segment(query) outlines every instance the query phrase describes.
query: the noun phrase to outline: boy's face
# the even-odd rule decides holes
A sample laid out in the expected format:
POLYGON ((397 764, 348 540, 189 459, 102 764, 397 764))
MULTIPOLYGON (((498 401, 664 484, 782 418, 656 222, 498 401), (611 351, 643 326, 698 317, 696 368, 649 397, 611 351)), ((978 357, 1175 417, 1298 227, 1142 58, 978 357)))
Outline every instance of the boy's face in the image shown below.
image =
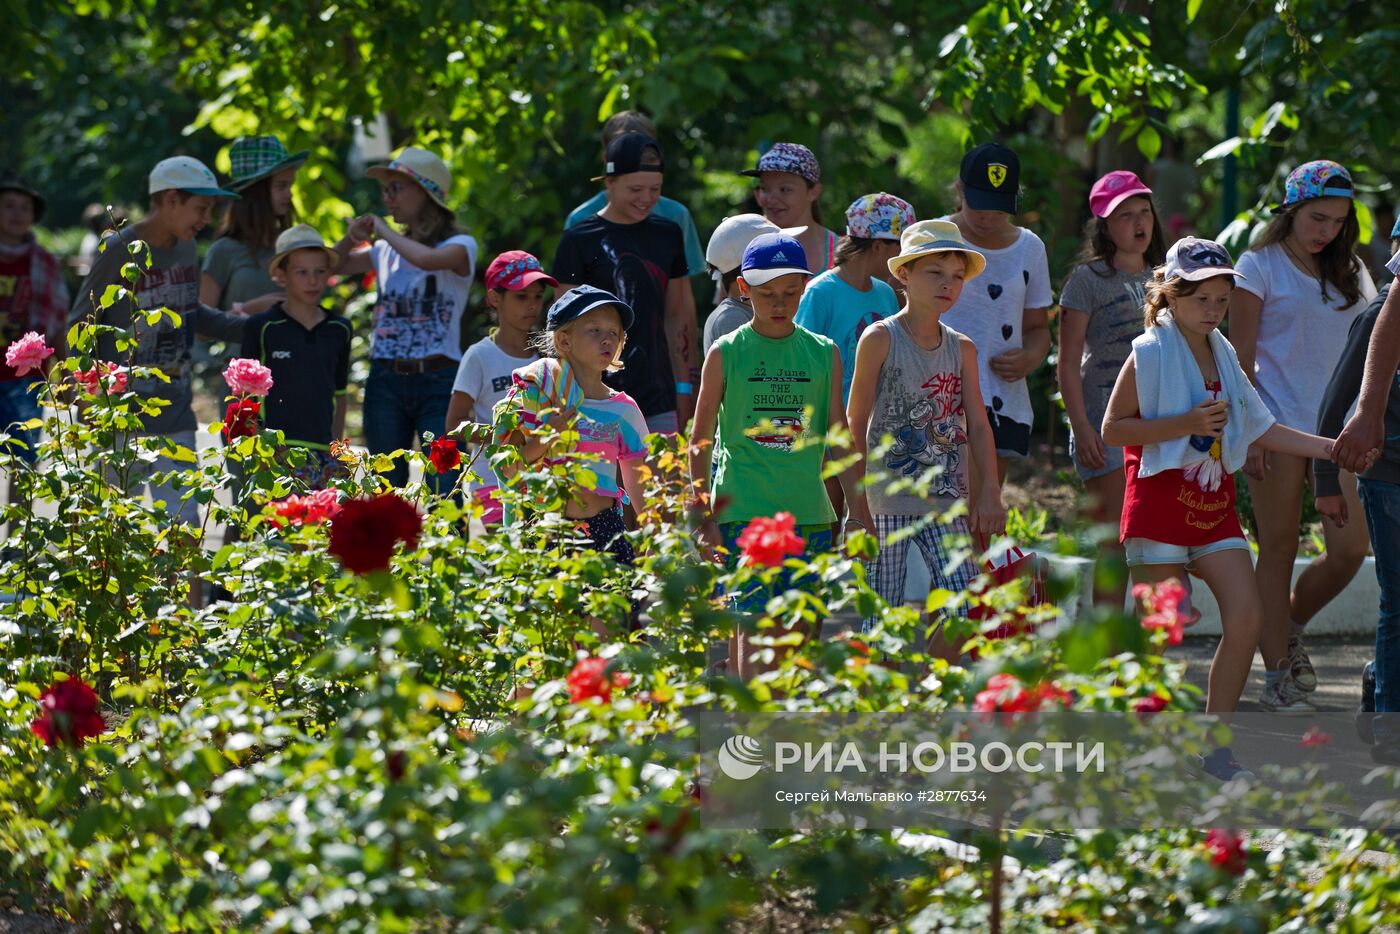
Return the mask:
POLYGON ((201 195, 192 195, 182 201, 179 192, 172 190, 160 193, 161 212, 165 217, 165 223, 168 230, 181 240, 193 240, 203 228, 209 224, 215 201, 213 197, 201 195))
POLYGON ((0 242, 18 243, 28 235, 34 224, 34 202, 31 196, 22 192, 12 190, 0 192, 0 242))
POLYGON ((317 305, 325 290, 330 272, 329 258, 323 249, 299 249, 290 254, 279 269, 277 279, 283 286, 289 297, 303 304, 317 305))
POLYGON ((959 298, 964 285, 966 260, 959 252, 941 252, 909 262, 898 268, 897 276, 904 285, 910 303, 915 305, 930 306, 941 313, 947 311, 959 298))
POLYGON ((534 282, 523 289, 488 292, 488 297, 497 313, 498 319, 503 326, 514 330, 527 332, 539 326, 546 285, 542 282, 534 282))
POLYGON ((808 277, 799 273, 790 273, 771 280, 761 285, 750 285, 741 276, 738 281, 742 292, 750 299, 754 312, 754 319, 776 324, 789 323, 795 318, 799 302, 808 282, 808 277))
POLYGON ((664 174, 656 171, 639 171, 605 179, 606 195, 609 204, 625 223, 639 223, 648 217, 660 199, 664 174))

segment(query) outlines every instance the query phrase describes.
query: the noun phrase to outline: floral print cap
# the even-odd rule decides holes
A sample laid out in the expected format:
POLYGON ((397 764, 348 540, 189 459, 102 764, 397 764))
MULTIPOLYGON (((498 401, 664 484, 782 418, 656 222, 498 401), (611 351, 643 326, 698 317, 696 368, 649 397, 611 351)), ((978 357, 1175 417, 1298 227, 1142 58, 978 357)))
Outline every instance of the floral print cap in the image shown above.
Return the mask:
POLYGON ((871 239, 899 240, 903 231, 916 221, 913 207, 902 199, 884 192, 863 195, 850 204, 845 213, 847 223, 846 234, 851 237, 871 239))

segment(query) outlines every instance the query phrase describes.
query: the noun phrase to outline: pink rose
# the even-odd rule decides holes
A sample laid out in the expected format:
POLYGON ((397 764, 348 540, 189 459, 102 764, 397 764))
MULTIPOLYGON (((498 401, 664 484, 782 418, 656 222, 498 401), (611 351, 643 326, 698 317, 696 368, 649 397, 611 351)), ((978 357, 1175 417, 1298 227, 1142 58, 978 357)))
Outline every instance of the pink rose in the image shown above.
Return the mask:
POLYGON ((266 396, 274 384, 271 371, 256 360, 249 358, 236 358, 230 361, 223 374, 225 380, 234 394, 248 396, 266 396))
POLYGON ((6 350, 5 363, 16 370, 16 376, 26 376, 30 371, 41 369, 44 360, 53 354, 53 349, 48 347, 43 336, 31 331, 10 345, 6 350))
POLYGON ((96 396, 101 393, 101 381, 106 380, 107 390, 110 394, 119 394, 127 391, 128 381, 128 370, 108 361, 100 361, 90 370, 80 370, 74 373, 74 380, 89 394, 96 396))

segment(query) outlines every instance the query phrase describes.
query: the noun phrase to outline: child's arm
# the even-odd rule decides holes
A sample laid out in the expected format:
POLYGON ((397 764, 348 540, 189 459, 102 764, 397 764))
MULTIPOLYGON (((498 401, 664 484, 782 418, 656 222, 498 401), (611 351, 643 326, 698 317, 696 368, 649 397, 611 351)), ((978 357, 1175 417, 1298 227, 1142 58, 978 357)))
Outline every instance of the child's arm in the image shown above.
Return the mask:
POLYGON ((640 458, 619 459, 619 471, 623 488, 635 512, 639 514, 644 511, 646 501, 644 487, 641 477, 639 465, 645 461, 640 458))
POLYGON ((474 410, 474 399, 470 394, 454 390, 451 396, 445 422, 445 432, 450 435, 455 435, 457 427, 470 418, 474 410))
POLYGON ((348 394, 340 391, 336 396, 336 401, 333 419, 333 436, 337 439, 345 438, 345 427, 348 410, 348 394))
POLYGON ((1397 276, 1378 315, 1368 349, 1360 393, 1355 412, 1338 438, 1337 446, 1338 462, 1349 470, 1361 470, 1369 452, 1378 449, 1384 440, 1384 418, 1391 386, 1400 363, 1400 276, 1397 276))
POLYGON ((1221 437, 1228 417, 1228 401, 1223 399, 1208 400, 1179 415, 1153 419, 1142 418, 1139 413, 1140 406, 1136 384, 1135 355, 1130 355, 1119 375, 1112 392, 1102 427, 1102 436, 1105 443, 1117 447, 1148 445, 1191 435, 1221 437))
POLYGON ((344 236, 332 246, 341 259, 334 272, 339 276, 346 277, 360 277, 372 269, 372 250, 368 247, 356 249, 357 245, 369 239, 373 233, 373 220, 368 216, 362 216, 351 221, 344 236))
MULTIPOLYGON (((867 474, 869 453, 867 439, 877 391, 879 374, 888 356, 890 343, 888 332, 881 328, 867 328, 859 340, 855 355, 854 370, 846 414, 853 441, 854 450, 861 455, 855 467, 854 483, 856 490, 854 499, 847 493, 851 516, 862 522, 869 522, 870 516, 865 480, 867 474)), ((874 532, 873 527, 868 526, 867 531, 874 532)))
POLYGON ((724 392, 722 349, 717 346, 711 348, 705 359, 697 398, 688 454, 689 469, 694 499, 703 513, 702 533, 713 547, 720 543, 713 511, 714 505, 710 498, 710 475, 713 443, 719 406, 724 392))
POLYGON ((1256 440, 1255 444, 1264 449, 1311 459, 1330 460, 1332 456, 1333 440, 1301 431, 1276 423, 1256 440))
MULTIPOLYGON (((697 330, 697 316, 693 291, 687 278, 671 278, 666 291, 664 326, 672 374, 676 384, 690 384, 692 373, 699 369, 697 330)), ((689 394, 677 392, 676 403, 678 429, 683 432, 694 411, 694 386, 689 394)))
POLYGON ((1099 435, 1098 427, 1089 422, 1084 399, 1083 381, 1080 367, 1089 317, 1089 313, 1062 306, 1060 318, 1060 344, 1057 369, 1059 387, 1067 416, 1074 433, 1076 457, 1085 468, 1097 470, 1106 464, 1106 449, 1099 435))
POLYGON ((960 335, 962 362, 962 403, 966 415, 969 451, 982 482, 977 502, 970 504, 969 524, 974 534, 985 536, 1000 534, 1005 530, 1006 512, 1002 501, 997 469, 995 441, 981 396, 976 346, 971 339, 960 335))
MULTIPOLYGON (((1229 340, 1234 347, 1241 368, 1251 382, 1256 382, 1255 366, 1263 298, 1242 287, 1233 289, 1229 309, 1229 340)), ((1257 440, 1251 447, 1244 469, 1248 476, 1261 480, 1269 468, 1268 455, 1257 440)))
MULTIPOLYGON (((850 518, 868 532, 873 533, 873 523, 863 489, 859 488, 859 480, 864 474, 864 454, 838 474, 838 481, 842 489, 850 518)), ((846 412, 842 405, 843 374, 839 349, 832 346, 832 371, 829 404, 828 430, 840 429, 844 432, 849 432, 846 412)), ((831 452, 838 458, 846 456, 851 451, 843 449, 831 452)), ((852 448, 859 452, 864 446, 863 442, 852 442, 852 448)))
POLYGON ((465 245, 456 242, 440 246, 431 246, 419 242, 397 231, 380 216, 372 215, 374 233, 387 243, 407 261, 425 271, 446 270, 461 275, 468 275, 471 271, 471 258, 465 245))

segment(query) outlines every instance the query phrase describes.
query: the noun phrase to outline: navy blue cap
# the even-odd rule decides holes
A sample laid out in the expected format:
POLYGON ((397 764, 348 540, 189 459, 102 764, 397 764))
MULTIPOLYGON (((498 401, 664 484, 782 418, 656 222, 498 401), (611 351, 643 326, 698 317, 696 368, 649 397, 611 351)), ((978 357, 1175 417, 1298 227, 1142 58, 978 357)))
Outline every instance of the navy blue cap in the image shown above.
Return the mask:
POLYGON ((795 238, 781 233, 768 233, 754 238, 745 249, 741 266, 740 276, 749 286, 762 285, 780 276, 792 274, 811 275, 803 247, 795 238))
POLYGON ((664 159, 660 145, 655 139, 643 133, 634 131, 618 136, 608 143, 605 152, 605 170, 603 175, 593 177, 593 181, 644 171, 664 173, 664 159), (648 150, 653 150, 657 161, 644 163, 644 158, 648 150))
POLYGON ((959 175, 964 203, 973 211, 998 211, 1010 214, 1017 213, 1017 196, 1019 188, 1019 159, 1014 151, 998 143, 984 143, 967 152, 961 162, 959 175))
POLYGON ((577 319, 593 309, 607 305, 614 305, 618 310, 624 331, 630 330, 634 321, 634 312, 629 305, 610 292, 586 284, 574 287, 558 297, 548 310, 546 324, 547 330, 553 331, 577 319))

